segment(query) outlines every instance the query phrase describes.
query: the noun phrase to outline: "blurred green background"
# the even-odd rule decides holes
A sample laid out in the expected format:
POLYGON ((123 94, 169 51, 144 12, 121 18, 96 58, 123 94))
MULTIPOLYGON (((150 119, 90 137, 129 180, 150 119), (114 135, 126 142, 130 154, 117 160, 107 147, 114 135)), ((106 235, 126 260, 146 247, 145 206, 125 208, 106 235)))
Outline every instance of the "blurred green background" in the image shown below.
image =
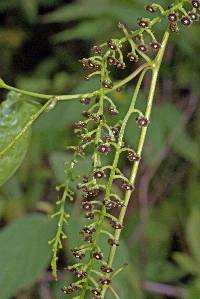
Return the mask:
MULTIPOLYGON (((200 41, 199 36, 200 24, 197 23, 189 29, 181 30, 178 34, 172 35, 161 71, 151 123, 145 149, 145 157, 139 173, 134 200, 129 207, 123 239, 117 258, 121 264, 128 261, 129 265, 115 283, 122 299, 160 299, 175 298, 196 299, 200 298, 200 132, 200 107, 199 103, 200 91, 200 41)), ((67 297, 59 292, 63 282, 70 281, 71 277, 62 269, 73 260, 68 249, 77 243, 74 239, 75 232, 78 240, 78 223, 79 209, 77 205, 69 205, 72 215, 69 238, 59 256, 60 282, 52 282, 49 265, 50 261, 51 249, 48 243, 55 231, 55 224, 48 216, 53 210, 57 195, 55 185, 63 180, 63 163, 67 157, 65 146, 77 142, 72 133, 72 123, 80 118, 81 106, 77 101, 58 104, 54 110, 44 115, 35 123, 28 152, 19 170, 0 190, 0 299, 62 299, 67 297)), ((149 4, 142 0, 78 0, 74 1, 58 0, 0 0, 0 76, 8 83, 24 89, 51 94, 65 94, 88 90, 94 90, 97 83, 94 79, 87 83, 83 81, 83 73, 78 60, 89 55, 92 46, 120 34, 117 30, 118 21, 124 22, 132 28, 136 25, 137 18, 144 15, 143 4, 149 4)), ((130 100, 130 88, 114 96, 120 111, 124 112, 130 100)), ((127 143, 134 144, 131 126, 127 131, 126 137, 127 143)), ((148 87, 148 79, 139 100, 143 106, 148 87)), ((1 90, 1 101, 5 98, 6 93, 1 90)), ((122 167, 126 170, 128 166, 125 161, 122 167)), ((172 1, 163 1, 167 5, 172 1)), ((85 170, 83 165, 81 171, 85 170)))

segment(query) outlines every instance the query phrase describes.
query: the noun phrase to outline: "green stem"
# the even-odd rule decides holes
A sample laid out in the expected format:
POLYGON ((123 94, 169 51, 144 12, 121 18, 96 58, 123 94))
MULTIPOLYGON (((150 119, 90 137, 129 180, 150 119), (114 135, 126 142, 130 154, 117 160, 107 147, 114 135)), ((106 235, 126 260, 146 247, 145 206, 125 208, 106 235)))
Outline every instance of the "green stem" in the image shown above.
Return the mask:
MULTIPOLYGON (((98 90, 88 93, 84 93, 69 95, 51 95, 33 92, 28 91, 13 87, 7 84, 1 79, 0 80, 0 88, 5 89, 9 91, 14 91, 28 96, 35 97, 39 99, 49 100, 56 97, 57 101, 60 101, 75 100, 80 99, 84 97, 91 97, 99 95, 100 91, 98 90)), ((123 86, 129 82, 137 76, 146 66, 146 64, 142 64, 142 65, 135 70, 135 71, 125 78, 116 83, 112 89, 104 89, 104 93, 105 95, 110 93, 123 86)))
MULTIPOLYGON (((145 118, 149 119, 151 114, 153 101, 155 93, 156 86, 160 67, 169 37, 169 33, 170 32, 166 31, 163 38, 162 45, 161 49, 160 49, 158 54, 153 65, 154 67, 152 71, 152 77, 151 86, 149 94, 147 106, 145 114, 145 118)), ((127 191, 125 194, 124 201, 124 205, 122 208, 118 219, 120 224, 123 224, 127 208, 128 205, 131 197, 131 191, 127 191)), ((147 127, 143 127, 141 130, 137 152, 138 156, 142 156, 142 153, 147 132, 147 127)), ((140 162, 140 161, 134 163, 131 173, 130 179, 130 183, 134 185, 137 174, 140 162)), ((109 267, 112 267, 117 248, 117 246, 113 246, 110 251, 107 263, 109 267)), ((121 235, 121 231, 117 229, 114 236, 116 241, 119 241, 121 235)), ((102 295, 102 299, 105 297, 106 292, 108 288, 109 287, 105 286, 103 288, 102 295)))
MULTIPOLYGON (((103 220, 102 218, 102 214, 100 214, 99 217, 97 225, 98 229, 97 230, 96 235, 93 241, 93 244, 90 250, 89 259, 85 269, 87 272, 88 276, 84 283, 80 296, 80 298, 84 298, 86 294, 89 284, 89 279, 93 264, 93 258, 92 256, 93 252, 96 248, 100 232, 101 227, 100 222, 101 224, 103 220)), ((105 56, 102 62, 101 77, 101 87, 99 93, 99 107, 98 112, 99 114, 103 114, 104 104, 105 88, 104 90, 102 83, 104 81, 106 69, 106 59, 105 56)), ((99 166, 100 166, 99 155, 98 151, 97 150, 97 145, 99 144, 101 137, 101 132, 103 124, 102 121, 101 121, 97 129, 97 130, 95 138, 95 146, 93 162, 93 167, 94 169, 99 166)))
POLYGON ((105 200, 109 200, 114 178, 120 155, 123 139, 124 134, 126 126, 130 117, 131 117, 136 101, 144 76, 147 70, 147 69, 148 68, 144 69, 140 76, 137 84, 135 90, 134 95, 131 102, 130 107, 123 121, 122 126, 120 130, 118 142, 116 152, 109 179, 108 184, 106 189, 105 200))
MULTIPOLYGON (((116 153, 112 168, 110 175, 108 184, 106 190, 105 200, 107 200, 110 196, 112 185, 114 178, 116 169, 121 151, 120 150, 124 132, 125 130, 126 125, 132 113, 141 85, 145 74, 148 69, 148 65, 146 65, 146 67, 141 74, 136 87, 133 98, 131 102, 130 108, 126 116, 121 129, 116 153)), ((89 276, 92 269, 93 263, 92 253, 95 250, 102 231, 102 227, 104 223, 104 220, 106 216, 106 208, 103 206, 100 213, 98 223, 97 222, 95 237, 93 241, 93 245, 91 249, 91 255, 89 259, 89 261, 86 268, 88 276, 89 276)), ((81 293, 80 295, 80 299, 84 299, 87 291, 88 285, 88 280, 86 280, 81 293)))

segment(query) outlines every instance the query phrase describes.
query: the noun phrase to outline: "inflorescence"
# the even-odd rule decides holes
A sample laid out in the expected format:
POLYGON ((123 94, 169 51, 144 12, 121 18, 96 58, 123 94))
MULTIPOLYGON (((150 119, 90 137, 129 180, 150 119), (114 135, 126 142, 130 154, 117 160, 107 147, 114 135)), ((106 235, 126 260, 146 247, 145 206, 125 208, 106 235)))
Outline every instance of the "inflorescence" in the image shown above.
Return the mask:
MULTIPOLYGON (((64 294, 75 294, 77 299, 83 299, 89 294, 91 299, 101 299, 105 297, 106 290, 110 289, 114 295, 118 298, 112 286, 113 277, 121 271, 113 267, 113 262, 115 250, 120 244, 119 240, 120 234, 124 227, 123 221, 129 198, 134 189, 134 183, 138 165, 141 159, 141 153, 146 131, 150 121, 150 111, 148 106, 146 114, 134 107, 145 73, 150 69, 154 69, 157 61, 161 62, 163 48, 167 45, 157 40, 152 27, 164 19, 168 21, 167 32, 177 32, 181 24, 186 27, 199 19, 200 1, 178 1, 165 10, 159 4, 154 4, 145 6, 146 11, 152 14, 159 14, 154 19, 144 18, 138 19, 138 28, 135 32, 128 29, 126 25, 119 23, 118 26, 124 36, 120 39, 110 39, 105 44, 93 47, 93 56, 89 58, 82 58, 81 63, 86 72, 85 81, 96 75, 100 76, 100 88, 92 97, 87 94, 79 100, 85 108, 82 114, 83 119, 74 123, 74 131, 80 140, 79 144, 70 148, 74 152, 67 176, 72 179, 73 165, 78 162, 77 157, 82 158, 92 153, 91 171, 83 177, 77 188, 81 194, 81 208, 89 224, 80 229, 80 236, 83 241, 81 246, 71 249, 72 254, 78 263, 67 268, 76 278, 75 282, 62 288, 64 294), (140 75, 130 107, 124 119, 120 121, 117 120, 118 110, 111 95, 113 90, 120 91, 126 81, 114 82, 112 69, 124 70, 129 62, 136 64, 140 63, 138 73, 140 75), (124 131, 132 113, 136 115, 135 119, 137 127, 141 132, 141 139, 138 149, 132 149, 124 143, 124 131), (131 176, 127 177, 118 166, 122 154, 126 154, 127 160, 133 168, 131 176), (111 247, 108 258, 101 248, 100 241, 102 237, 107 239, 107 245, 111 247), (126 48, 129 48, 128 54, 126 48)), ((68 216, 65 212, 64 206, 67 197, 72 198, 75 193, 71 189, 68 179, 64 187, 64 197, 57 203, 62 207, 54 216, 59 216, 58 233, 52 241, 54 256, 52 266, 56 277, 56 268, 57 252, 61 245, 61 239, 66 237, 62 227, 68 216)), ((154 92, 153 87, 149 98, 151 99, 154 92)))

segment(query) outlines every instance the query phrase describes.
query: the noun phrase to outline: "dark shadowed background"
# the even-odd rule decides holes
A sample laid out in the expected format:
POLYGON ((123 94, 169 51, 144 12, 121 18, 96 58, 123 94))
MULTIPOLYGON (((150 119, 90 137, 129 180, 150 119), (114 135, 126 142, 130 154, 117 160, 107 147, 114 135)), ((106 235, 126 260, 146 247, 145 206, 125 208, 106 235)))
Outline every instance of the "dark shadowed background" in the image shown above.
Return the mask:
MULTIPOLYGON (((128 262, 129 265, 115 283, 122 299, 158 299, 177 298, 196 299, 200 298, 200 112, 200 24, 196 23, 190 29, 181 28, 180 32, 171 36, 161 71, 152 118, 145 149, 145 156, 138 177, 134 199, 131 203, 128 212, 122 245, 118 255, 121 263, 128 262)), ((50 257, 51 249, 48 243, 55 230, 55 224, 44 215, 51 215, 57 196, 55 185, 63 181, 63 164, 67 157, 65 147, 76 142, 72 128, 73 122, 80 119, 81 107, 78 101, 57 104, 53 111, 45 114, 34 125, 28 152, 20 168, 15 174, 0 190, 0 299, 62 299, 67 297, 59 291, 64 282, 71 280, 70 274, 62 270, 72 259, 69 249, 75 245, 78 227, 79 211, 77 204, 68 206, 73 215, 69 238, 59 256, 60 282, 53 282, 50 273, 50 257)), ((0 0, 0 77, 10 84, 24 89, 51 94, 65 94, 94 89, 99 84, 94 79, 86 83, 83 79, 84 74, 78 60, 89 55, 91 46, 121 34, 117 28, 118 21, 126 23, 130 28, 134 28, 138 18, 144 15, 143 7, 146 1, 140 0, 78 0, 74 1, 54 0, 0 0)), ((120 93, 116 93, 115 101, 121 111, 125 111, 130 99, 130 88, 120 93)), ((144 105, 149 83, 148 77, 140 95, 141 105, 144 105)), ((128 144, 134 145, 134 133, 131 127, 127 129, 126 139, 128 144)), ((1 91, 0 96, 2 101, 6 93, 1 91)), ((84 173, 84 164, 79 172, 84 173)), ((172 1, 162 1, 169 5, 172 1)), ((161 33, 162 26, 156 29, 161 33)), ((131 65, 127 68, 130 70, 135 66, 131 65)), ((116 73, 116 78, 120 78, 120 74, 116 73)), ((124 170, 128 167, 124 161, 124 170)))

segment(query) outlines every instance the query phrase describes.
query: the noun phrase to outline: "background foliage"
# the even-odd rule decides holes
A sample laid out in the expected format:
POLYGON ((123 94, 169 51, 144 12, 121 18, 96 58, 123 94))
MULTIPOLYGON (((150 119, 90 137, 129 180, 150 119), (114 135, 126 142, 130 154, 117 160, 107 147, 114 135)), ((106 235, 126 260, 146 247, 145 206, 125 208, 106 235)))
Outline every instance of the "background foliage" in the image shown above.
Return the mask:
MULTIPOLYGON (((200 25, 197 24, 190 29, 179 33, 171 38, 161 72, 152 119, 145 151, 145 156, 137 182, 135 198, 129 208, 122 245, 117 257, 117 263, 128 262, 129 265, 116 283, 122 298, 150 299, 177 298, 195 299, 200 297, 200 189, 199 185, 200 169, 200 108, 199 104, 200 88, 200 62, 198 55, 200 48, 199 30, 200 25)), ((90 47, 118 34, 116 25, 119 20, 134 28, 136 19, 144 14, 143 6, 146 2, 139 0, 79 0, 75 1, 53 0, 0 0, 1 25, 0 30, 0 75, 5 81, 22 88, 39 92, 63 94, 77 91, 94 90, 96 84, 95 80, 85 83, 82 79, 82 74, 78 59, 88 55, 90 47)), ((63 180, 63 163, 66 159, 65 147, 76 141, 72 133, 72 122, 78 119, 82 108, 78 102, 59 103, 53 111, 42 116, 33 127, 27 154, 20 168, 0 190, 0 269, 0 299, 61 299, 66 297, 59 292, 64 280, 70 281, 69 273, 60 271, 61 282, 56 283, 51 280, 49 264, 50 258, 50 248, 47 242, 53 235, 55 226, 48 216, 53 210, 53 206, 57 196, 54 185, 63 180)), ((73 213, 70 237, 60 255, 59 266, 62 270, 68 261, 72 259, 69 249, 75 245, 74 234, 78 236, 79 222, 78 197, 74 206, 69 206, 73 213)), ((128 87, 124 92, 116 95, 116 101, 123 113, 129 100, 130 91, 128 87)), ((126 135, 127 143, 134 144, 134 137, 131 126, 126 135)), ((141 105, 144 105, 148 80, 140 97, 141 105)), ((2 184, 4 177, 0 162, 0 180, 2 184)), ((80 172, 84 174, 87 162, 80 167, 80 172)), ((38 107, 30 103, 29 111, 38 107)), ((29 117, 24 106, 24 118, 29 117)), ((5 98, 5 93, 1 91, 1 100, 5 98)), ((1 109, 1 123, 4 114, 1 109)), ((0 131, 1 138, 6 133, 0 131)), ((124 161, 124 170, 128 167, 124 161)), ((26 153, 21 152, 20 158, 26 153)), ((22 142, 27 143, 26 137, 22 142)))

